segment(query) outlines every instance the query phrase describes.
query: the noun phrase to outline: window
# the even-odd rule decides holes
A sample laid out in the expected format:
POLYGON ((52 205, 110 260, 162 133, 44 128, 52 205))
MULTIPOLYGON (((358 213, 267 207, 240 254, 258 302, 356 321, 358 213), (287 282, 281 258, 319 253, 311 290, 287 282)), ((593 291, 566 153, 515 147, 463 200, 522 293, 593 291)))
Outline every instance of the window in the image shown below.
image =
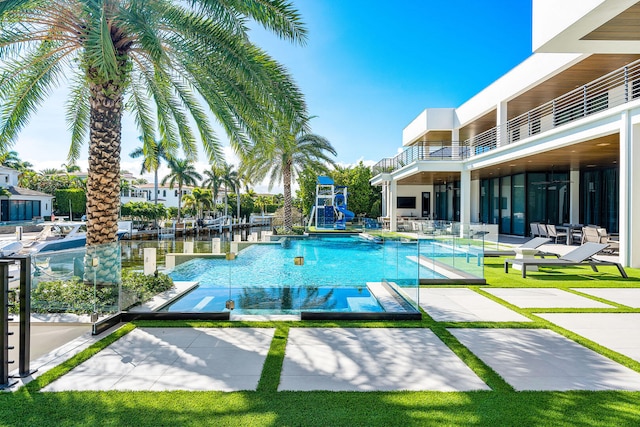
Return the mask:
POLYGON ((397 208, 408 209, 415 209, 416 207, 416 197, 397 197, 397 208))
POLYGON ((166 190, 163 190, 163 197, 166 197, 166 190))

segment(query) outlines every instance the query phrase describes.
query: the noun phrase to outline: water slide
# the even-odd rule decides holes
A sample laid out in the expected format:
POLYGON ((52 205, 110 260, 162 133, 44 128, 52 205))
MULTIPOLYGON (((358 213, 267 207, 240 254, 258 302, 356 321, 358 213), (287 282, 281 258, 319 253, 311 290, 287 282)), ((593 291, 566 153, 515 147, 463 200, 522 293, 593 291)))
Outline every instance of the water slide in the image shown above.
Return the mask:
POLYGON ((346 222, 350 221, 354 218, 355 214, 351 211, 346 208, 346 203, 344 194, 337 193, 334 198, 334 207, 336 211, 337 215, 336 225, 336 229, 343 230, 346 228, 346 222))

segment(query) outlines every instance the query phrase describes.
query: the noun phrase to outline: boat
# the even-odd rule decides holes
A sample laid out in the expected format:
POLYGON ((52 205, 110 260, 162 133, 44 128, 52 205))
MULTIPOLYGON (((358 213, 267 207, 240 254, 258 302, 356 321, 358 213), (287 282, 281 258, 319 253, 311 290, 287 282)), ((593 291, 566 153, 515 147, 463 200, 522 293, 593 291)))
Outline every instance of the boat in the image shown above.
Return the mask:
MULTIPOLYGON (((23 241, 20 253, 29 254, 58 251, 81 248, 86 245, 86 237, 87 229, 86 222, 82 221, 55 221, 57 222, 46 223, 43 230, 32 240, 23 241)), ((118 230, 118 240, 125 234, 125 230, 118 230)))

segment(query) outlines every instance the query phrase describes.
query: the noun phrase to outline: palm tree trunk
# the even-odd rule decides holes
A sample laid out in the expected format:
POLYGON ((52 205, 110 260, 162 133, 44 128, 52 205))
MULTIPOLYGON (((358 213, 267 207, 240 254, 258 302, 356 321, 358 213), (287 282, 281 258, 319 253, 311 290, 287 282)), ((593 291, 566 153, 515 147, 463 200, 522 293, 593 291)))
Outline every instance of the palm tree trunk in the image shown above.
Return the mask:
POLYGON ((291 163, 288 161, 283 169, 284 200, 284 228, 286 233, 290 233, 292 230, 292 207, 291 184, 291 163))
POLYGON ((241 209, 240 203, 241 203, 240 193, 239 188, 236 189, 237 203, 237 213, 238 221, 240 221, 241 209))
POLYGON ((120 161, 122 104, 121 89, 111 84, 92 84, 90 88, 91 92, 90 101, 91 110, 90 117, 90 133, 87 188, 87 244, 91 246, 116 241, 118 212, 120 203, 120 161), (110 96, 104 95, 107 93, 116 94, 110 96))
POLYGON ((84 282, 105 285, 118 283, 120 275, 119 254, 119 244, 117 240, 117 224, 120 202, 120 161, 121 139, 122 91, 120 87, 112 82, 90 84, 90 122, 87 191, 87 250, 84 261, 84 282))
MULTIPOLYGON (((154 168, 154 204, 157 208, 158 201, 158 167, 154 168)), ((157 215, 154 210, 154 227, 158 229, 157 215)))
POLYGON ((178 188, 178 208, 177 223, 180 223, 181 215, 181 211, 182 193, 182 185, 179 185, 178 188))

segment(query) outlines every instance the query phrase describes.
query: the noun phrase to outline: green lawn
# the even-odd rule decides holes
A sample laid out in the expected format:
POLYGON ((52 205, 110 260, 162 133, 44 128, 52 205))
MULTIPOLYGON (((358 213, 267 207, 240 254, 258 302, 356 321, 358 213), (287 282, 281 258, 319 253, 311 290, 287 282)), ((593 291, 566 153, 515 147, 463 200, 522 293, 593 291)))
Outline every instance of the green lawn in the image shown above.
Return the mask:
MULTIPOLYGON (((125 327, 15 393, 0 393, 0 425, 21 426, 76 426, 80 425, 149 426, 181 425, 296 426, 388 426, 392 425, 483 426, 640 426, 640 392, 516 392, 498 375, 456 340, 446 329, 453 327, 487 327, 550 328, 639 372, 640 363, 598 345, 543 320, 535 313, 556 311, 640 312, 617 303, 613 309, 584 310, 519 309, 483 291, 483 287, 471 286, 474 290, 532 319, 533 323, 452 323, 436 322, 427 315, 420 322, 308 322, 286 323, 277 322, 249 323, 227 322, 139 322, 125 327), (76 392, 42 393, 39 389, 137 326, 271 327, 276 329, 257 392, 76 392), (481 378, 491 387, 492 391, 468 392, 276 392, 288 333, 291 327, 330 327, 417 327, 430 328, 481 378)), ((599 274, 587 267, 568 268, 532 273, 524 280, 517 271, 504 275, 502 258, 486 258, 485 270, 488 286, 501 287, 640 287, 640 270, 628 269, 629 279, 622 279, 613 267, 603 267, 599 274)))

